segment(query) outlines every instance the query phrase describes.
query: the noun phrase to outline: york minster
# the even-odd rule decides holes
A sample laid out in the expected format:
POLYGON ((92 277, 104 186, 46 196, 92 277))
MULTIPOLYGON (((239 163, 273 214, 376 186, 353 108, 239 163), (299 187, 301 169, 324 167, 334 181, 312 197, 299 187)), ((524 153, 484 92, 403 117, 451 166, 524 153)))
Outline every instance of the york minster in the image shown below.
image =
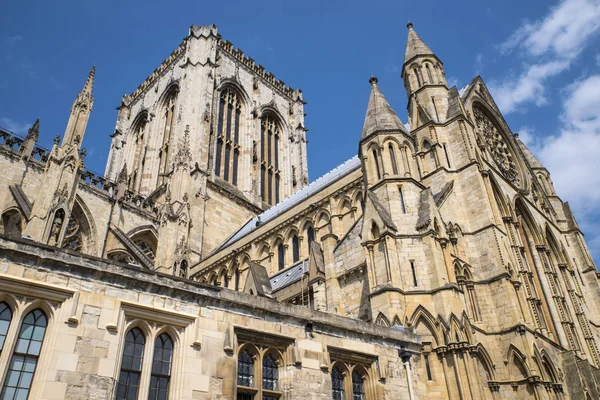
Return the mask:
POLYGON ((309 183, 304 98, 320 95, 291 88, 222 36, 215 25, 191 26, 185 38, 132 93, 122 97, 103 176, 87 169, 83 142, 94 103, 95 68, 81 72, 82 90, 75 97, 65 130, 48 150, 37 143, 45 124, 37 120, 24 137, 0 130, 0 399, 264 399, 366 400, 469 399, 600 399, 600 288, 597 270, 572 210, 555 190, 551 174, 507 124, 483 79, 477 75, 465 88, 449 87, 444 64, 409 23, 404 61, 399 75, 406 91, 408 121, 402 121, 386 99, 375 76, 363 77, 370 90, 363 126, 356 126, 356 156, 309 183))

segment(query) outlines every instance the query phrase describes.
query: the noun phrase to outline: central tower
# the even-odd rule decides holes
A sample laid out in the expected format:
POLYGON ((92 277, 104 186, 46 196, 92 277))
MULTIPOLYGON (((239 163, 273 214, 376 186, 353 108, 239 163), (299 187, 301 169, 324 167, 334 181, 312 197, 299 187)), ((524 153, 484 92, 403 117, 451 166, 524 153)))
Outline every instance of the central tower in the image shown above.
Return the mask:
POLYGON ((132 94, 124 96, 120 107, 105 174, 110 180, 117 181, 133 196, 139 195, 161 204, 161 228, 166 236, 157 254, 157 268, 171 269, 191 254, 196 254, 195 259, 210 251, 232 234, 250 218, 296 192, 308 183, 306 152, 306 129, 304 125, 304 103, 301 91, 291 89, 218 34, 216 26, 193 26, 184 41, 132 94))

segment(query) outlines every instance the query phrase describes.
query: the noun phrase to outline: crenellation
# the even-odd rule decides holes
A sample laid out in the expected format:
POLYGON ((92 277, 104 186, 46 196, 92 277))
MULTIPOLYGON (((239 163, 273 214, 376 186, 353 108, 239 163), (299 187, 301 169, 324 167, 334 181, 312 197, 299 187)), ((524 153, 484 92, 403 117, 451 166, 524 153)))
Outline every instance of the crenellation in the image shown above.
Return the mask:
POLYGON ((376 77, 370 77, 371 92, 357 155, 309 185, 303 92, 292 89, 219 34, 215 25, 192 25, 184 41, 120 106, 104 176, 86 169, 81 144, 93 103, 94 67, 74 103, 67 128, 50 151, 37 146, 39 120, 24 138, 0 129, 0 320, 13 319, 8 332, 0 331, 6 343, 0 355, 0 377, 5 376, 25 313, 34 312, 47 318, 29 398, 111 398, 128 385, 125 374, 136 374, 135 398, 153 397, 155 350, 168 353, 168 397, 182 399, 288 398, 436 399, 595 398, 599 378, 600 277, 570 208, 555 192, 550 174, 509 128, 480 76, 462 92, 447 87, 443 64, 410 26, 402 76, 408 96, 410 131, 383 96, 376 77), (143 339, 140 367, 127 367, 129 348, 143 339))

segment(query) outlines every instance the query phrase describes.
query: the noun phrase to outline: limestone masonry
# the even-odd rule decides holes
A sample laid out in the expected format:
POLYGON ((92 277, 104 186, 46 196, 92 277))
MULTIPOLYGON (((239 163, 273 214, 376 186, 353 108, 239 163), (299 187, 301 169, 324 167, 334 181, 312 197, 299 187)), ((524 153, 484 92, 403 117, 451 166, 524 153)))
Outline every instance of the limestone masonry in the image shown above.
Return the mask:
POLYGON ((219 35, 216 26, 192 26, 183 42, 133 93, 122 97, 104 177, 86 170, 82 143, 93 104, 94 67, 74 102, 66 129, 49 151, 36 145, 41 128, 38 120, 24 139, 0 129, 0 399, 257 399, 374 400, 411 399, 600 399, 600 278, 570 207, 557 196, 549 172, 508 127, 480 76, 463 89, 448 88, 443 64, 410 25, 402 76, 408 99, 409 125, 400 120, 379 89, 377 78, 370 77, 371 92, 357 155, 309 185, 303 92, 289 87, 219 35))

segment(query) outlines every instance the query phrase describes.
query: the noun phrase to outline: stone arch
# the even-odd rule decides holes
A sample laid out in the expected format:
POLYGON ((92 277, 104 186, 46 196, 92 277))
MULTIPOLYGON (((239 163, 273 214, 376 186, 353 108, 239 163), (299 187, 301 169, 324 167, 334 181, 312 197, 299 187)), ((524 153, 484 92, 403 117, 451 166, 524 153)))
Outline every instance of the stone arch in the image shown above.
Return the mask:
POLYGON ((377 240, 381 235, 381 230, 378 225, 375 221, 371 220, 370 239, 371 240, 377 240))
POLYGON ((2 213, 0 221, 2 224, 2 233, 5 235, 16 238, 21 238, 24 227, 25 218, 24 217, 19 209, 15 207, 13 207, 6 210, 2 213))
POLYGON ((331 233, 331 217, 329 212, 325 209, 321 209, 316 215, 314 222, 315 229, 321 232, 321 236, 326 233, 331 233))
POLYGON ((236 92, 240 97, 246 110, 251 103, 250 97, 245 90, 241 84, 235 79, 230 77, 231 78, 226 78, 222 79, 218 86, 216 91, 220 94, 224 90, 230 89, 236 92))
POLYGON ((415 331, 419 333, 419 328, 422 324, 423 328, 423 333, 426 329, 437 346, 444 343, 440 334, 440 330, 436 328, 438 324, 429 311, 423 306, 419 305, 415 310, 408 321, 409 321, 408 326, 412 327, 415 331))
POLYGON ((500 214, 499 216, 500 218, 507 217, 511 216, 511 211, 509 206, 504 196, 503 196, 498 184, 495 178, 492 174, 489 174, 490 180, 490 184, 492 188, 492 192, 495 202, 500 214))
POLYGON ((530 374, 530 370, 526 361, 526 357, 515 345, 511 344, 508 348, 506 355, 505 361, 508 367, 508 373, 511 380, 523 380, 527 378, 530 374))
POLYGON ((66 226, 64 232, 61 247, 94 255, 97 255, 96 242, 96 231, 93 216, 81 198, 77 194, 66 226))
POLYGON ((384 326, 389 328, 391 326, 390 323, 389 319, 382 313, 380 312, 377 316, 375 322, 376 325, 384 326))

